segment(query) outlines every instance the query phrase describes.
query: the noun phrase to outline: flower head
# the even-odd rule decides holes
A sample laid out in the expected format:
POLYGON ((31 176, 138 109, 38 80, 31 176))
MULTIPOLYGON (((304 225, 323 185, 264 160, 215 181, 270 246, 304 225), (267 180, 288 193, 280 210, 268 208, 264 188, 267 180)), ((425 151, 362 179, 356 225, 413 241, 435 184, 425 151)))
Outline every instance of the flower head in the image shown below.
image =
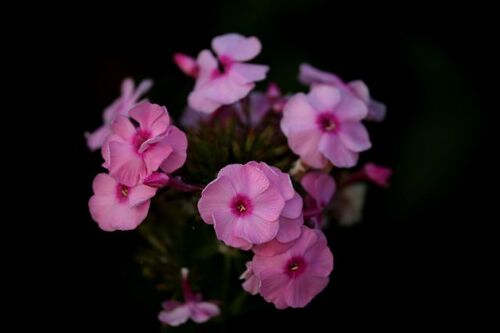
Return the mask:
POLYGON ((261 47, 260 41, 255 37, 245 37, 239 34, 231 33, 216 37, 212 41, 212 48, 217 56, 216 58, 211 51, 207 50, 201 51, 197 59, 198 72, 194 89, 189 96, 188 101, 190 107, 196 110, 207 113, 211 113, 221 106, 231 104, 245 97, 255 86, 254 82, 264 80, 269 66, 244 63, 256 57, 260 53, 261 47))
POLYGON ((144 185, 127 186, 118 182, 112 177, 107 174, 101 173, 96 176, 93 182, 93 188, 94 194, 89 201, 89 209, 92 217, 98 224, 100 228, 106 231, 125 230, 130 230, 134 229, 146 218, 149 208, 150 200, 156 193, 156 188, 144 185))
POLYGON ((115 118, 120 115, 127 116, 130 109, 138 103, 138 99, 150 89, 153 83, 152 80, 143 80, 136 89, 134 86, 133 79, 127 78, 122 82, 121 89, 121 96, 103 111, 103 118, 104 124, 92 133, 84 133, 87 140, 87 146, 92 150, 96 150, 100 148, 112 132, 111 125, 115 118))
POLYGON ((306 306, 311 300, 325 288, 329 281, 329 275, 333 269, 333 256, 327 245, 326 238, 320 230, 312 230, 303 226, 302 233, 287 250, 274 256, 255 255, 252 261, 251 267, 254 275, 260 282, 259 292, 267 302, 271 302, 280 310, 288 307, 297 308, 306 306))
POLYGON ((281 123, 281 129, 288 139, 288 143, 292 151, 299 155, 303 161, 313 167, 320 168, 325 167, 328 161, 338 167, 353 167, 357 162, 359 152, 369 149, 371 145, 367 131, 361 121, 367 115, 367 109, 365 105, 360 99, 344 93, 335 87, 327 85, 314 85, 308 95, 301 93, 293 95, 285 106, 281 123))
POLYGON ((130 110, 130 119, 124 116, 117 117, 112 125, 113 134, 109 137, 103 147, 102 152, 105 161, 104 166, 120 182, 128 186, 136 186, 161 167, 164 172, 169 173, 182 166, 186 158, 187 140, 185 134, 176 127, 170 124, 170 119, 166 108, 147 102, 143 102, 130 110), (132 121, 136 121, 136 127, 132 121))

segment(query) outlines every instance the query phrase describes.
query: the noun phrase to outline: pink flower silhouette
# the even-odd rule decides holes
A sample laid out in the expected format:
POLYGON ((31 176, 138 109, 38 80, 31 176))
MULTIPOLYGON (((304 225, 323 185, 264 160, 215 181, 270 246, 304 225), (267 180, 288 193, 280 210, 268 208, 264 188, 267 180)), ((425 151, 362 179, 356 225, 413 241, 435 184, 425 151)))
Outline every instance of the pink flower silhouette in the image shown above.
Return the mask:
POLYGON ((109 170, 110 174, 123 184, 129 186, 134 186, 142 182, 150 175, 161 167, 163 171, 169 173, 182 166, 186 158, 187 140, 185 134, 170 123, 170 119, 166 108, 147 102, 143 102, 130 110, 130 117, 139 124, 137 128, 129 118, 122 116, 117 117, 112 125, 113 134, 109 137, 103 147, 102 152, 105 162, 103 166, 109 170))
POLYGON ((276 237, 280 229, 280 217, 284 209, 286 199, 294 196, 293 188, 289 188, 287 184, 281 182, 289 182, 290 180, 283 177, 272 175, 275 171, 261 171, 261 165, 265 163, 258 164, 254 162, 245 165, 237 164, 228 165, 219 171, 217 178, 205 187, 198 203, 198 209, 204 222, 208 224, 214 224, 217 237, 229 246, 248 250, 254 244, 261 244, 269 241, 276 237), (274 182, 279 179, 279 183, 274 182))
POLYGON ((280 310, 288 307, 297 308, 306 306, 310 301, 326 287, 329 281, 329 275, 333 269, 333 256, 329 248, 325 237, 321 231, 303 227, 301 235, 287 251, 273 256, 254 255, 251 266, 253 272, 260 282, 259 291, 266 301, 271 302, 280 310))
POLYGON ((366 104, 368 111, 366 118, 363 120, 368 120, 380 122, 380 121, 384 120, 386 113, 386 105, 377 101, 370 97, 369 89, 363 81, 357 80, 346 83, 338 76, 332 73, 321 71, 306 63, 300 65, 299 70, 299 81, 307 85, 326 84, 334 86, 347 93, 350 93, 359 98, 366 104))
POLYGON ((92 133, 85 132, 85 135, 89 149, 93 151, 99 149, 103 144, 110 134, 112 134, 111 125, 115 118, 120 115, 127 116, 130 109, 138 103, 138 99, 150 89, 153 84, 152 80, 143 80, 136 89, 134 87, 134 83, 132 79, 128 78, 123 81, 121 87, 121 96, 103 111, 103 118, 104 124, 92 133))
POLYGON ((189 96, 188 101, 190 107, 196 110, 207 113, 211 113, 221 106, 231 104, 245 97, 255 86, 254 82, 265 79, 269 66, 243 63, 254 58, 260 53, 261 47, 260 41, 255 37, 245 37, 239 34, 231 33, 216 37, 212 41, 212 47, 218 57, 216 59, 210 50, 201 51, 197 59, 198 71, 196 83, 194 89, 189 96))
POLYGON ((134 229, 146 218, 150 203, 150 199, 156 194, 156 188, 144 185, 139 185, 131 187, 118 183, 115 179, 107 174, 101 173, 94 178, 93 187, 94 194, 89 201, 89 209, 92 217, 98 224, 101 229, 106 231, 125 230, 130 230, 134 229))
POLYGON ((377 165, 373 163, 367 163, 363 168, 364 173, 369 180, 378 185, 382 187, 389 187, 389 180, 393 172, 391 168, 386 167, 377 165))
POLYGON ((181 303, 173 300, 169 300, 162 303, 163 310, 158 314, 158 319, 165 324, 172 326, 178 326, 186 322, 190 318, 197 323, 202 323, 207 321, 213 317, 220 314, 220 310, 218 306, 215 302, 203 302, 202 299, 201 294, 194 294, 191 289, 188 279, 189 272, 185 267, 181 271, 181 285, 185 302, 181 303))
POLYGON ((327 85, 314 85, 308 95, 301 93, 293 95, 285 106, 281 123, 281 129, 288 139, 288 143, 292 151, 299 155, 304 162, 315 168, 324 168, 329 160, 336 167, 353 167, 357 162, 359 152, 369 149, 371 145, 367 131, 361 121, 367 115, 367 109, 365 105, 360 99, 344 93, 337 88, 327 85))

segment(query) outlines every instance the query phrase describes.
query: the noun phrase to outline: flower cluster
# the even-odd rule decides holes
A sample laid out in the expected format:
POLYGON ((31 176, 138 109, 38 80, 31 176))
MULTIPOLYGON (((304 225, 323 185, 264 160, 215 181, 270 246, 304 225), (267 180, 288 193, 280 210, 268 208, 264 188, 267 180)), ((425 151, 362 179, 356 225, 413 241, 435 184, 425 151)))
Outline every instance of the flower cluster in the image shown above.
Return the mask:
MULTIPOLYGON (((107 231, 135 229, 146 219, 152 197, 161 196, 155 204, 162 206, 152 222, 144 223, 140 228, 153 249, 141 257, 149 276, 158 271, 159 286, 168 291, 182 290, 183 302, 171 300, 165 302, 158 319, 166 325, 177 326, 191 319, 199 324, 221 314, 229 307, 227 300, 205 302, 201 295, 193 293, 185 265, 196 267, 196 251, 205 251, 198 263, 220 256, 237 262, 243 290, 253 295, 259 294, 278 309, 304 307, 327 287, 334 263, 332 252, 328 246, 326 229, 333 220, 344 226, 360 221, 367 183, 371 182, 381 187, 388 187, 392 170, 369 162, 354 171, 345 170, 357 166, 361 153, 371 148, 372 143, 365 125, 366 121, 382 121, 386 113, 385 105, 371 98, 368 88, 362 81, 345 82, 336 75, 302 63, 299 68, 299 81, 310 88, 307 93, 283 94, 277 83, 270 83, 265 91, 255 91, 256 83, 267 78, 269 66, 251 63, 261 52, 262 46, 258 38, 232 33, 213 38, 210 49, 202 50, 195 58, 183 53, 176 53, 172 59, 182 72, 195 81, 180 122, 186 132, 173 125, 167 108, 138 99, 151 88, 152 82, 146 79, 135 90, 132 80, 126 79, 122 85, 122 96, 104 111, 104 125, 91 134, 86 134, 87 144, 92 151, 100 148, 107 173, 98 173, 93 184, 94 195, 89 200, 90 213, 101 229, 107 231), (196 243, 204 250, 191 249, 194 255, 174 255, 177 238, 170 238, 164 230, 181 229, 192 220, 191 234, 202 234, 196 243), (215 251, 208 251, 211 245, 213 234, 220 242, 215 251), (180 284, 176 274, 181 269, 180 284), (177 282, 168 284, 174 275, 177 282), (192 207, 183 211, 183 205, 192 207), (172 212, 169 217, 161 213, 172 212)), ((215 298, 224 298, 227 291, 215 298)))

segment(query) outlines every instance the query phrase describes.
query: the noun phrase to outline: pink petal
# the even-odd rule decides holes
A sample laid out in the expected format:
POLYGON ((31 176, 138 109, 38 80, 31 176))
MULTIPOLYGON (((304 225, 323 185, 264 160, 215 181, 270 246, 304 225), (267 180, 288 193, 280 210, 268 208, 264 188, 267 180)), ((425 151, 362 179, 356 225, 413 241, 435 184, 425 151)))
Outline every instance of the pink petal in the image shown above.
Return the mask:
POLYGON ((153 137, 163 134, 167 129, 170 124, 170 119, 166 108, 158 105, 147 102, 143 102, 133 107, 129 112, 130 117, 137 121, 140 125, 141 129, 149 131, 153 137))
POLYGON ((165 187, 168 183, 170 178, 167 174, 160 172, 154 172, 144 180, 144 185, 145 185, 156 188, 161 188, 165 187))
POLYGON ((334 266, 334 262, 333 255, 330 249, 328 248, 326 238, 320 230, 315 231, 318 235, 318 240, 305 252, 304 257, 308 264, 308 274, 314 276, 325 277, 329 276, 332 271, 334 266))
POLYGON ((277 221, 285 205, 285 202, 281 194, 277 188, 273 187, 269 187, 267 190, 254 197, 252 201, 253 205, 253 214, 267 221, 277 221))
POLYGON ((182 53, 175 53, 173 57, 173 59, 176 64, 183 73, 189 76, 196 78, 197 75, 199 70, 198 66, 195 59, 192 57, 182 53))
POLYGON ((276 240, 282 243, 290 242, 296 239, 301 235, 302 229, 304 222, 302 215, 301 215, 296 218, 292 219, 281 217, 280 220, 280 227, 277 235, 276 236, 276 240))
POLYGON ((139 98, 140 97, 148 91, 150 90, 153 85, 153 80, 149 79, 144 79, 138 86, 133 94, 131 98, 135 101, 134 102, 138 100, 139 98))
POLYGON ((358 154, 349 150, 339 138, 333 134, 323 136, 319 144, 319 150, 334 166, 341 167, 352 167, 357 164, 358 158, 358 154))
POLYGON ((143 161, 140 156, 137 155, 132 146, 119 142, 109 142, 109 170, 110 174, 117 178, 119 182, 127 186, 134 186, 148 176, 146 168, 143 161))
POLYGON ((368 113, 365 119, 371 121, 380 122, 384 120, 386 116, 386 105, 373 99, 371 99, 368 105, 368 113))
POLYGON ((93 132, 91 133, 86 132, 85 137, 87 141, 87 146, 88 146, 90 150, 94 151, 102 147, 103 143, 104 143, 111 133, 111 130, 109 126, 103 125, 93 132))
POLYGON ((281 216, 287 218, 294 219, 300 216, 302 212, 303 206, 303 202, 302 198, 298 193, 294 193, 294 195, 291 199, 286 201, 285 205, 281 213, 281 216))
POLYGON ((359 152, 364 151, 371 148, 371 144, 368 133, 365 127, 362 123, 358 122, 345 122, 341 124, 341 128, 338 132, 338 137, 346 147, 350 150, 355 152, 359 152))
MULTIPOLYGON (((266 243, 255 245, 252 247, 252 251, 258 256, 265 257, 273 257, 284 252, 289 250, 294 244, 294 242, 280 242, 276 238, 266 243)), ((261 263, 260 270, 265 270, 267 262, 259 261, 261 263)), ((285 264, 280 262, 280 263, 276 265, 280 266, 285 264)), ((280 260, 282 259, 277 259, 280 260)))
POLYGON ((334 108, 334 113, 338 119, 341 123, 346 122, 352 122, 359 121, 363 119, 367 116, 368 112, 367 106, 363 101, 356 97, 347 94, 343 94, 342 99, 338 105, 334 108))
POLYGON ((234 63, 231 67, 227 74, 229 76, 235 81, 243 85, 252 83, 258 81, 264 80, 269 69, 269 67, 265 65, 250 64, 242 63, 234 63))
POLYGON ((178 326, 184 323, 190 318, 191 312, 188 305, 183 304, 169 311, 161 311, 159 314, 158 319, 162 322, 171 326, 178 326))
POLYGON ((236 192, 240 194, 245 194, 252 199, 269 188, 270 182, 263 172, 259 168, 249 165, 233 164, 227 166, 220 170, 218 176, 227 176, 231 181, 236 192))
POLYGON ((191 319, 197 323, 201 323, 205 322, 211 318, 220 314, 220 309, 216 304, 208 302, 196 302, 191 305, 191 319))
POLYGON ((200 88, 200 93, 204 93, 205 97, 213 101, 218 102, 224 105, 232 104, 245 97, 254 87, 254 83, 242 83, 236 80, 241 78, 240 76, 236 79, 232 76, 226 74, 215 78, 205 85, 204 87, 200 88))
POLYGON ((143 157, 144 163, 146 167, 147 173, 144 177, 146 177, 150 175, 154 172, 158 170, 160 166, 172 152, 173 150, 171 146, 162 141, 151 146, 143 153, 143 157))
POLYGON ((98 224, 101 229, 105 231, 126 230, 133 230, 146 218, 149 208, 149 201, 143 203, 132 208, 127 205, 127 203, 120 203, 111 196, 104 197, 95 195, 89 199, 89 209, 92 217, 98 224))
POLYGON ((135 128, 128 118, 124 116, 117 116, 113 122, 111 126, 112 132, 127 141, 132 139, 136 132, 135 128))
POLYGON ((143 185, 137 185, 137 186, 130 188, 129 189, 128 195, 129 205, 132 207, 139 205, 149 200, 153 197, 154 197, 157 191, 157 189, 149 186, 143 185))
POLYGON ((252 244, 246 240, 240 237, 234 233, 234 229, 237 222, 236 218, 233 214, 229 214, 219 211, 214 211, 212 214, 213 223, 217 238, 223 241, 226 245, 244 250, 247 250, 251 248, 252 244))
POLYGON ((320 207, 325 207, 331 200, 335 191, 336 187, 334 179, 330 175, 317 171, 313 171, 306 174, 301 180, 301 184, 309 195, 318 203, 320 207))
POLYGON ((295 191, 292 184, 291 179, 289 174, 283 172, 279 169, 273 166, 270 166, 264 162, 258 163, 254 161, 248 163, 249 165, 253 165, 257 167, 262 171, 263 171, 270 181, 275 184, 278 188, 280 192, 285 200, 289 200, 293 198, 295 194, 295 191))
POLYGON ((313 86, 310 92, 307 96, 309 102, 316 110, 321 112, 328 111, 332 111, 337 105, 341 99, 341 95, 340 90, 334 87, 327 85, 317 85, 313 86))
POLYGON ((164 160, 160 167, 163 171, 167 173, 171 173, 178 169, 185 163, 187 155, 187 151, 188 143, 187 138, 185 133, 175 126, 170 126, 167 135, 163 138, 162 142, 171 146, 173 150, 171 154, 164 160))
POLYGON ((391 168, 376 165, 373 163, 367 163, 363 169, 366 176, 370 180, 376 184, 383 187, 389 187, 389 179, 392 175, 393 172, 391 168))
POLYGON ((321 153, 321 151, 319 148, 323 136, 321 132, 315 128, 310 129, 298 131, 293 132, 288 138, 288 142, 291 150, 298 155, 299 155, 304 162, 309 165, 316 168, 322 168, 326 166, 327 162, 321 153))
POLYGON ((299 239, 295 243, 288 252, 288 255, 292 257, 295 256, 303 256, 306 251, 313 245, 316 243, 319 237, 319 233, 305 226, 302 227, 302 232, 299 239))
POLYGON ((237 219, 234 223, 234 235, 238 237, 243 239, 252 244, 261 244, 269 241, 275 237, 279 229, 279 225, 278 221, 269 221, 261 218, 256 215, 250 215, 252 216, 237 219))
POLYGON ((188 101, 189 107, 199 112, 206 113, 212 113, 222 105, 222 103, 217 101, 212 100, 205 91, 201 90, 195 90, 190 93, 188 97, 188 101))
POLYGON ((324 72, 319 70, 307 63, 302 63, 299 68, 299 81, 304 84, 310 85, 315 84, 326 84, 339 85, 343 85, 342 81, 339 77, 332 73, 324 72))
POLYGON ((224 56, 228 57, 236 61, 247 61, 252 59, 260 53, 261 49, 261 44, 259 40, 255 37, 246 37, 239 34, 234 33, 230 33, 216 37, 212 41, 212 47, 219 57, 224 56))
POLYGON ((301 308, 305 306, 318 294, 328 285, 329 279, 330 278, 310 276, 308 275, 304 275, 296 279, 288 285, 285 292, 286 302, 290 307, 295 308, 301 308))
POLYGON ((286 104, 283 110, 283 117, 280 125, 283 132, 289 139, 294 130, 317 129, 316 118, 317 120, 318 113, 310 104, 305 94, 299 93, 291 97, 286 104))
POLYGON ((201 87, 211 80, 213 73, 217 70, 218 66, 217 60, 209 50, 202 50, 199 54, 197 60, 196 59, 199 69, 199 73, 196 82, 195 86, 195 90, 201 87))
POLYGON ((236 194, 231 182, 227 176, 220 176, 219 177, 207 185, 203 190, 197 206, 203 221, 208 224, 213 224, 212 215, 213 211, 219 211, 224 214, 231 214, 230 207, 231 201, 236 194))
POLYGON ((288 276, 283 273, 279 273, 269 274, 267 270, 266 272, 260 275, 261 282, 260 293, 266 301, 271 302, 279 309, 283 309, 288 306, 286 302, 286 296, 285 292, 290 281, 288 276))
POLYGON ((95 194, 106 195, 114 195, 116 192, 116 188, 118 184, 115 179, 107 174, 103 173, 99 173, 94 179, 92 184, 93 190, 95 194))
POLYGON ((365 83, 364 82, 360 80, 355 80, 357 81, 352 81, 348 83, 348 85, 352 92, 366 104, 368 104, 370 100, 370 95, 369 90, 365 83))

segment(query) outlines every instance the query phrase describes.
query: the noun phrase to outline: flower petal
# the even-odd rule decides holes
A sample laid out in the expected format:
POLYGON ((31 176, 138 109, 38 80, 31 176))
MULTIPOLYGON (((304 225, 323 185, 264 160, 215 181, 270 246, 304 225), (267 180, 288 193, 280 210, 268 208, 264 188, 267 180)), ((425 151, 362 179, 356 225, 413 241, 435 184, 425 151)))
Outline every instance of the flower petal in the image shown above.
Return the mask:
POLYGON ((209 302, 194 302, 191 307, 191 319, 197 323, 201 323, 205 322, 211 318, 220 314, 220 309, 216 304, 209 302))
POLYGON ((364 151, 371 148, 371 143, 369 137, 368 132, 365 127, 361 122, 344 122, 338 132, 338 136, 344 145, 350 150, 355 152, 359 152, 364 151))
POLYGON ((341 100, 341 94, 340 90, 334 87, 327 85, 314 85, 307 97, 309 102, 316 110, 321 112, 328 111, 332 111, 341 100))
POLYGON ((246 37, 242 35, 235 33, 231 33, 215 37, 212 41, 212 47, 219 57, 224 56, 228 57, 233 60, 240 61, 247 61, 252 59, 260 53, 261 49, 261 44, 259 40, 255 37, 246 37))
POLYGON ((177 307, 172 309, 169 311, 164 310, 159 313, 158 319, 162 322, 171 326, 178 326, 184 323, 190 318, 191 312, 189 306, 185 304, 182 304, 177 307))
POLYGON ((231 182, 227 176, 220 176, 205 187, 202 192, 200 200, 198 202, 197 207, 204 222, 208 224, 213 224, 212 215, 213 212, 218 211, 225 214, 231 214, 230 208, 231 200, 236 194, 231 182))
POLYGON ((322 136, 319 146, 319 150, 326 158, 332 162, 332 164, 338 167, 352 167, 357 164, 358 158, 358 154, 349 150, 339 138, 333 134, 322 136))

